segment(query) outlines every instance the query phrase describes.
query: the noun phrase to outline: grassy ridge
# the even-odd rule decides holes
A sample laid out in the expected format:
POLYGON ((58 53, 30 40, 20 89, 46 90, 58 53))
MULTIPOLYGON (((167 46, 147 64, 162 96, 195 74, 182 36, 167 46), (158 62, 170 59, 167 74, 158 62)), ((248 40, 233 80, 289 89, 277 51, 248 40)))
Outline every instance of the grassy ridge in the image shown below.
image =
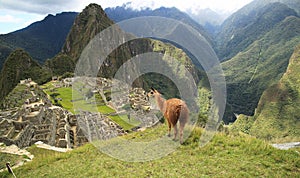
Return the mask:
MULTIPOLYGON (((15 170, 16 177, 100 177, 255 177, 295 177, 299 176, 300 168, 300 160, 299 153, 293 150, 287 151, 278 150, 270 146, 264 142, 245 135, 227 135, 224 133, 218 133, 208 145, 202 148, 198 147, 198 142, 201 131, 197 127, 187 141, 174 152, 160 159, 152 161, 137 163, 139 162, 124 162, 110 157, 102 153, 91 144, 87 144, 70 152, 64 153, 59 153, 32 147, 28 150, 36 156, 33 161, 15 170)), ((158 137, 168 128, 164 125, 141 132, 128 135, 124 138, 132 140, 147 140, 158 137)), ((0 177, 8 176, 8 172, 2 172, 0 177)))

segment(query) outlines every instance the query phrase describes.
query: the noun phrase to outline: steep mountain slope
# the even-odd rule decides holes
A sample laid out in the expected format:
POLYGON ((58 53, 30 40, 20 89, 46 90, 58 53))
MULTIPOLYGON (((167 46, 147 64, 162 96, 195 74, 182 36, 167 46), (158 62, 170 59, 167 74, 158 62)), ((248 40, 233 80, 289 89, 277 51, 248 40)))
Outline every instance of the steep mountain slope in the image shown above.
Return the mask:
POLYGON ((0 76, 0 101, 21 81, 19 80, 30 78, 36 82, 40 83, 51 77, 47 70, 43 69, 36 61, 34 61, 28 53, 21 49, 17 49, 9 55, 3 66, 0 76))
POLYGON ((62 49, 62 53, 66 54, 71 57, 76 62, 79 58, 81 53, 85 47, 90 41, 96 35, 103 30, 113 24, 113 23, 107 16, 103 10, 100 5, 94 4, 90 4, 77 16, 71 29, 67 37, 62 49))
POLYGON ((281 3, 271 3, 264 6, 259 6, 255 8, 249 8, 253 6, 251 4, 241 9, 237 12, 231 16, 222 24, 220 33, 216 37, 216 50, 219 57, 221 61, 227 60, 235 56, 239 52, 244 50, 256 40, 260 38, 276 26, 280 22, 289 16, 297 16, 297 13, 286 5, 281 3))
POLYGON ((300 75, 300 45, 295 50, 289 62, 289 64, 285 74, 282 77, 278 83, 271 86, 265 91, 260 99, 256 112, 254 117, 248 117, 248 122, 243 122, 247 117, 243 116, 239 117, 237 121, 233 126, 237 129, 243 130, 250 134, 263 139, 272 140, 281 139, 279 140, 291 139, 300 137, 300 93, 300 83, 299 79, 300 75))
POLYGON ((9 47, 3 44, 3 42, 0 42, 0 71, 2 68, 3 64, 5 60, 13 50, 9 47))
MULTIPOLYGON (((7 49, 11 49, 11 51, 17 48, 22 48, 28 52, 33 58, 41 63, 43 63, 45 60, 54 56, 59 52, 72 25, 77 14, 78 13, 72 12, 63 12, 65 13, 58 14, 54 16, 49 14, 44 20, 34 23, 23 29, 4 35, 0 35, 0 46, 5 46, 7 51, 7 49)), ((0 70, 1 66, 8 55, 4 55, 4 57, 0 56, 0 70)), ((4 50, 0 47, 0 52, 2 56, 4 50)))
POLYGON ((300 18, 291 16, 292 17, 288 17, 277 25, 269 32, 265 35, 251 44, 248 48, 241 52, 230 60, 223 63, 222 64, 226 77, 228 92, 228 102, 234 112, 240 114, 253 115, 255 109, 263 91, 273 84, 278 82, 285 71, 288 64, 288 61, 293 52, 295 46, 300 43, 300 18))

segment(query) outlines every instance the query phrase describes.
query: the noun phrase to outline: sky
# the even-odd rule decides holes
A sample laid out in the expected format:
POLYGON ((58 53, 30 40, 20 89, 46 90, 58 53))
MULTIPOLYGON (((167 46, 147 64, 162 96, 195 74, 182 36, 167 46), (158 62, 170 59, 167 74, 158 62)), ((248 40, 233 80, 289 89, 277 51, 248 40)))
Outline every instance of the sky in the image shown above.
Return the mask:
POLYGON ((209 8, 217 12, 226 13, 231 13, 237 10, 253 0, 0 0, 0 34, 5 34, 17 30, 24 28, 34 22, 39 21, 45 18, 49 13, 54 15, 58 13, 71 11, 80 12, 90 3, 96 3, 102 6, 102 8, 121 6, 131 1, 132 1, 129 6, 135 9, 139 9, 147 7, 154 8, 158 8, 162 6, 169 7, 175 7, 185 12, 189 11, 196 14, 198 10, 203 9, 209 8))

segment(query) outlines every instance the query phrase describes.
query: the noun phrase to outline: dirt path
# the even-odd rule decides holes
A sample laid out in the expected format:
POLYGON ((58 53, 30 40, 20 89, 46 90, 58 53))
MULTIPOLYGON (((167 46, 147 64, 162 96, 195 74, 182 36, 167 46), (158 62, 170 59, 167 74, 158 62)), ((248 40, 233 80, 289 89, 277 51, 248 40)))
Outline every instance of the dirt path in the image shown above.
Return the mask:
POLYGON ((55 151, 60 152, 66 152, 71 150, 73 149, 65 148, 61 148, 52 146, 45 144, 42 142, 36 142, 35 145, 39 148, 41 148, 55 151))
POLYGON ((273 147, 283 150, 287 150, 291 148, 300 147, 300 142, 292 142, 290 143, 275 144, 272 144, 273 147))

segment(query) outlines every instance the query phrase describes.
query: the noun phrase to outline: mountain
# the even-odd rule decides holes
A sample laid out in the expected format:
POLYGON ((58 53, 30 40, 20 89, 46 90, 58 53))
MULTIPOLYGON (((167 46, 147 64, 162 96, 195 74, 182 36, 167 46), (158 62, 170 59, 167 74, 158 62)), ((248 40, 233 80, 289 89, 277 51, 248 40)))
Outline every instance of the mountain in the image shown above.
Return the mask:
MULTIPOLYGON (((21 48, 25 50, 37 61, 42 64, 48 59, 53 57, 60 52, 66 53, 71 54, 72 58, 77 56, 80 54, 76 54, 76 51, 72 51, 72 49, 68 49, 68 45, 71 46, 77 42, 72 40, 76 38, 67 34, 77 31, 85 31, 81 27, 75 28, 73 24, 78 13, 72 12, 64 12, 56 15, 48 15, 44 20, 34 23, 23 29, 4 35, 0 35, 0 70, 4 61, 14 49, 21 48)), ((141 11, 137 11, 123 7, 118 7, 114 8, 109 8, 104 11, 107 13, 100 12, 105 15, 107 14, 112 19, 105 22, 100 20, 100 16, 97 17, 95 23, 99 23, 99 29, 89 32, 91 36, 93 36, 101 31, 105 27, 112 24, 112 20, 119 23, 119 21, 134 17, 147 16, 158 16, 167 17, 179 20, 181 20, 195 28, 211 42, 212 41, 210 35, 205 31, 203 27, 193 20, 186 14, 175 8, 161 8, 154 10, 147 9, 141 11), (99 19, 101 22, 98 22, 99 19)), ((79 48, 83 48, 87 43, 90 40, 83 37, 79 38, 75 37, 80 41, 83 39, 87 41, 79 42, 78 45, 83 45, 79 48)), ((77 18, 77 25, 79 21, 85 22, 89 19, 84 19, 84 12, 82 16, 77 18)), ((95 22, 91 22, 90 26, 95 22)))
POLYGON ((278 2, 274 3, 270 3, 264 6, 249 8, 254 4, 249 4, 232 15, 227 19, 224 22, 221 26, 221 30, 216 37, 216 45, 215 49, 221 61, 227 60, 233 57, 248 47, 256 40, 260 38, 275 27, 279 23, 287 17, 290 16, 298 16, 297 12, 286 5, 278 2))
POLYGON ((59 76, 63 75, 68 72, 71 73, 73 73, 75 68, 75 63, 73 59, 69 56, 65 54, 61 53, 59 53, 54 57, 50 59, 45 61, 44 67, 50 71, 52 76, 59 76))
POLYGON ((295 138, 299 138, 300 134, 300 89, 300 83, 299 79, 300 75, 300 44, 295 50, 291 58, 290 59, 288 67, 285 73, 282 77, 279 82, 271 86, 265 91, 260 99, 257 109, 254 116, 250 117, 241 115, 233 125, 233 129, 240 130, 257 137, 262 138, 268 140, 284 140, 286 139, 291 140, 295 138))
POLYGON ((220 14, 208 8, 204 9, 201 9, 194 13, 190 12, 188 14, 197 22, 204 26, 208 24, 215 25, 213 26, 221 25, 224 20, 226 19, 227 15, 225 14, 220 14))
POLYGON ((190 17, 194 19, 197 23, 201 24, 204 28, 210 35, 211 36, 215 36, 215 33, 219 31, 220 26, 224 21, 230 14, 226 13, 227 14, 223 13, 222 14, 214 11, 208 8, 204 9, 201 9, 195 12, 191 10, 188 12, 187 12, 190 17))
MULTIPOLYGON (((112 49, 111 53, 104 59, 103 63, 97 71, 99 71, 97 75, 101 77, 109 78, 113 78, 121 66, 131 58, 140 54, 155 52, 172 57, 183 63, 197 81, 199 81, 199 75, 198 71, 192 63, 190 59, 183 50, 181 50, 170 44, 151 39, 139 39, 131 40, 127 42, 123 42, 125 36, 132 36, 132 34, 128 34, 116 25, 115 29, 110 32, 114 34, 114 41, 109 38, 101 38, 101 45, 99 51, 110 49, 111 46, 122 44, 115 49, 112 49)), ((65 72, 74 72, 75 66, 74 64, 78 61, 83 51, 92 39, 103 30, 114 24, 109 18, 100 6, 96 4, 90 4, 77 16, 72 27, 60 54, 59 54, 53 59, 46 61, 46 66, 51 70, 53 75, 61 75, 65 72), (73 67, 66 68, 67 63, 68 65, 73 67), (65 66, 61 64, 65 62, 65 66)), ((178 91, 171 88, 175 88, 172 82, 162 75, 150 74, 152 75, 145 75, 135 80, 132 86, 146 88, 155 87, 161 91, 165 91, 167 97, 176 96, 178 95, 178 91), (151 81, 152 78, 155 81, 151 81), (150 86, 149 82, 152 82, 150 86)), ((86 58, 82 67, 86 67, 85 72, 95 71, 91 67, 97 67, 97 65, 89 66, 84 64, 89 64, 89 58, 86 58)), ((139 74, 139 69, 135 63, 128 61, 132 65, 125 71, 132 71, 139 74)), ((175 67, 169 70, 173 70, 178 69, 175 67)), ((177 72, 180 70, 179 67, 177 72)))
POLYGON ((202 26, 194 20, 187 14, 181 11, 174 7, 173 8, 169 8, 163 7, 156 9, 153 10, 149 8, 140 10, 135 10, 131 8, 129 8, 124 5, 125 6, 120 6, 113 8, 106 8, 105 11, 107 13, 108 17, 112 19, 114 22, 118 22, 132 18, 134 18, 146 16, 157 16, 169 18, 173 19, 178 20, 189 25, 194 28, 198 31, 211 43, 212 43, 212 38, 204 28, 203 26, 202 26))
POLYGON ((90 4, 77 16, 71 29, 66 39, 61 52, 68 55, 76 61, 79 59, 81 53, 85 47, 90 41, 96 35, 106 28, 112 25, 114 23, 107 16, 103 9, 99 5, 95 4, 90 4))
POLYGON ((275 26, 271 31, 267 33, 259 39, 253 42, 250 46, 228 61, 222 63, 223 69, 226 77, 228 93, 227 92, 228 102, 231 107, 233 112, 239 114, 253 115, 262 93, 270 86, 278 82, 283 74, 286 70, 290 56, 292 55, 295 46, 297 46, 300 42, 300 18, 294 16, 290 16, 285 19, 275 26))
POLYGON ((252 10, 257 8, 260 7, 266 6, 268 4, 278 2, 282 3, 286 5, 290 8, 294 9, 298 14, 299 16, 300 14, 300 5, 299 0, 255 0, 250 3, 242 8, 244 14, 249 14, 252 10))
POLYGON ((4 35, 0 35, 0 70, 4 61, 8 56, 8 54, 14 50, 14 49, 21 48, 28 52, 32 57, 40 63, 43 63, 47 59, 54 57, 61 49, 77 14, 78 13, 72 12, 64 12, 59 14, 53 15, 49 15, 42 20, 43 21, 36 22, 23 29, 4 35))
POLYGON ((6 60, 1 71, 0 76, 0 100, 1 100, 22 80, 30 78, 36 82, 41 83, 50 78, 52 78, 51 77, 47 70, 43 69, 36 61, 34 61, 28 53, 21 49, 16 49, 18 50, 13 51, 6 60))
MULTIPOLYGON (((77 16, 71 29, 67 36, 62 51, 54 57, 46 61, 43 67, 36 63, 25 50, 17 50, 10 55, 6 61, 0 76, 0 82, 2 94, 1 95, 2 98, 17 85, 20 79, 31 78, 39 83, 45 82, 52 76, 62 75, 68 72, 74 73, 75 65, 87 44, 101 31, 114 24, 112 20, 110 20, 102 8, 96 4, 90 4, 77 16), (24 59, 28 61, 28 65, 21 61, 24 59), (23 69, 20 72, 19 69, 23 69)), ((182 51, 172 45, 149 39, 138 39, 136 40, 132 40, 120 46, 109 54, 107 58, 103 63, 107 64, 100 67, 98 76, 112 78, 121 66, 129 59, 136 55, 151 52, 158 52, 162 54, 169 53, 167 55, 175 58, 184 63, 193 75, 196 81, 199 81, 198 71, 195 69, 187 55, 182 51)), ((127 34, 117 27, 115 35, 119 36, 117 41, 103 41, 103 44, 121 43, 123 40, 122 34, 127 34)), ((141 78, 137 79, 134 84, 135 86, 146 87, 150 87, 145 81, 150 81, 149 76, 143 79, 141 78)), ((165 83, 166 89, 162 90, 168 91, 172 85, 171 81, 165 83)), ((40 22, 34 24, 38 25, 35 30, 38 31, 41 26, 40 22)), ((175 96, 178 91, 170 92, 170 96, 175 96)), ((158 78, 156 83, 160 82, 162 76, 155 76, 158 78)), ((138 72, 139 68, 132 68, 131 70, 138 72)), ((162 86, 158 86, 157 89, 163 88, 162 86)), ((39 47, 35 50, 39 51, 39 47)), ((152 74, 151 78, 155 78, 152 74)))
POLYGON ((9 47, 5 45, 3 45, 3 44, 0 40, 0 69, 1 71, 4 62, 9 55, 13 50, 9 47))

